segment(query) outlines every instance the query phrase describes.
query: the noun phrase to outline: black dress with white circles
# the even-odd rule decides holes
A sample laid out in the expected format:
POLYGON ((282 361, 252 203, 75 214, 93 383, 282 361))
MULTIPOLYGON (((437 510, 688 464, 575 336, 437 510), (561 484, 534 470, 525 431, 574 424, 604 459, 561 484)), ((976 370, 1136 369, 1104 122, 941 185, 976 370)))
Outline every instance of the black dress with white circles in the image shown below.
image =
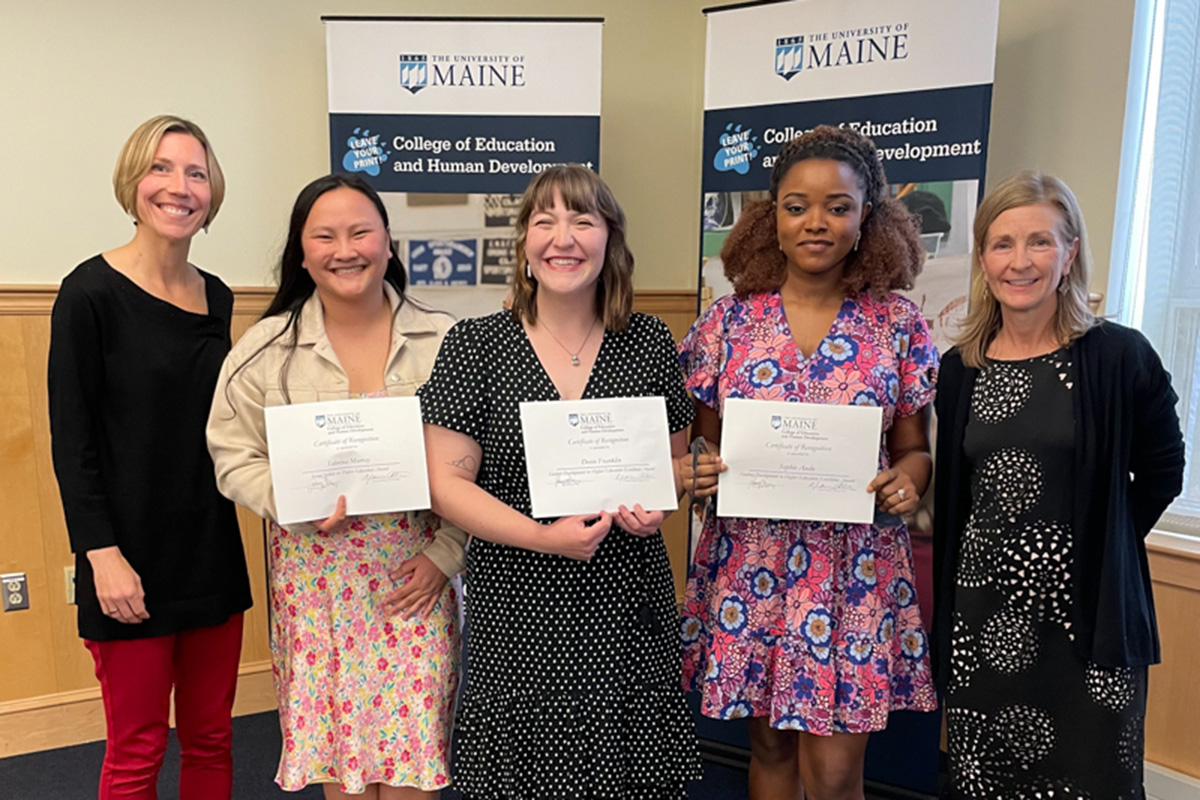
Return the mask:
POLYGON ((980 373, 975 385, 963 448, 972 471, 972 506, 957 567, 950 679, 946 699, 951 775, 950 797, 977 800, 1143 800, 1142 783, 1142 741, 1146 693, 1146 669, 1107 669, 1088 662, 1075 653, 1069 619, 1073 549, 1072 513, 1074 460, 1073 366, 1065 349, 1024 361, 995 362, 980 373))
MULTIPOLYGON (((471 800, 582 798, 684 798, 686 782, 701 777, 694 726, 681 689, 681 658, 673 581, 661 534, 641 539, 614 527, 589 563, 474 539, 467 557, 468 673, 458 724, 454 783, 471 800)), ((518 322, 509 312, 458 322, 446 336, 430 378, 420 391, 424 421, 471 436, 483 449, 477 484, 507 505, 529 516, 531 508, 518 403, 561 399, 518 322)), ((583 398, 663 396, 672 433, 688 427, 695 412, 685 392, 670 331, 655 317, 634 313, 625 331, 606 331, 583 398)))

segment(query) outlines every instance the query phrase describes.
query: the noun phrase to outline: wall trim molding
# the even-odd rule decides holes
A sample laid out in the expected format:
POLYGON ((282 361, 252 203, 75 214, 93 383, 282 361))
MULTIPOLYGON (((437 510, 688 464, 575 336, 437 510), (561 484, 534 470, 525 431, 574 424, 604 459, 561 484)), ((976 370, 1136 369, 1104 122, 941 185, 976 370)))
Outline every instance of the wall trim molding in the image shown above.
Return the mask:
MULTIPOLYGON (((44 315, 50 313, 59 288, 52 284, 0 284, 0 315, 44 315)), ((696 306, 696 293, 692 290, 673 290, 654 289, 635 291, 635 304, 638 310, 653 314, 668 313, 694 313, 696 306)), ((267 307, 275 292, 275 286, 242 287, 232 287, 235 298, 235 313, 250 313, 261 314, 267 307)))
POLYGON ((1144 764, 1144 782, 1147 800, 1200 800, 1200 780, 1167 768, 1146 760, 1144 764))
POLYGON ((58 291, 58 285, 34 285, 0 285, 0 314, 9 315, 40 315, 49 314, 51 310, 58 291))
MULTIPOLYGON (((105 717, 99 686, 91 688, 0 703, 0 758, 54 749, 105 739, 105 717)), ((239 664, 237 692, 234 709, 234 717, 274 710, 276 706, 270 660, 239 664)))

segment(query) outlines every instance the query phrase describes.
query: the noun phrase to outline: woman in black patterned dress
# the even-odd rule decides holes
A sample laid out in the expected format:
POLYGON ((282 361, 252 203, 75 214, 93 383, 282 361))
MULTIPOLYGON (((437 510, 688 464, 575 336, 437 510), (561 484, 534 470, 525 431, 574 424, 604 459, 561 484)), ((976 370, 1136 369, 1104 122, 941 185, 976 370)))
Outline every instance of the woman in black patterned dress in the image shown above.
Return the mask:
POLYGON ((937 591, 934 662, 947 710, 951 797, 984 800, 1141 800, 1147 667, 1160 659, 1143 537, 1181 489, 1184 451, 1169 378, 1147 340, 1137 331, 1094 319, 1087 306, 1089 260, 1082 216, 1070 188, 1051 176, 1022 172, 1001 184, 981 203, 975 222, 971 308, 958 345, 943 359, 936 404, 939 420, 935 530, 937 591))
POLYGON ((693 413, 675 357, 672 335, 658 318, 631 312, 633 259, 625 243, 624 215, 606 185, 588 169, 573 166, 548 168, 527 189, 517 223, 516 261, 525 268, 514 276, 513 310, 457 323, 447 334, 428 382, 421 390, 433 503, 438 513, 475 537, 467 559, 468 673, 459 726, 454 780, 467 798, 684 798, 686 782, 700 776, 693 724, 681 690, 681 660, 673 583, 659 527, 664 512, 623 507, 541 523, 533 519, 518 404, 525 401, 646 396, 665 397, 673 458, 686 452, 686 431, 693 413))

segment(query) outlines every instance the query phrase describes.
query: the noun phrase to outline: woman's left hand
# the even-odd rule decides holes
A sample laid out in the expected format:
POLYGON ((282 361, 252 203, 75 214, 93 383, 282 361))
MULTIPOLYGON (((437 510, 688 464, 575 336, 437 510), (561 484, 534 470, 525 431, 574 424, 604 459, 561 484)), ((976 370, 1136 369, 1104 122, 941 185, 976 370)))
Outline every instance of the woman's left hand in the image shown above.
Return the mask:
POLYGON ((895 515, 909 514, 917 508, 920 498, 912 477, 902 470, 893 467, 880 472, 867 488, 867 492, 874 492, 876 496, 876 504, 879 509, 895 515))
POLYGON ((620 506, 618 511, 612 513, 613 524, 636 536, 643 537, 649 536, 657 532, 666 514, 662 511, 645 511, 640 504, 636 504, 632 510, 623 505, 620 506))
POLYGON ((431 611, 439 599, 448 579, 446 575, 424 554, 419 554, 406 561, 397 568, 389 572, 390 577, 400 585, 385 597, 385 612, 388 616, 401 615, 407 619, 415 615, 424 617, 431 611))

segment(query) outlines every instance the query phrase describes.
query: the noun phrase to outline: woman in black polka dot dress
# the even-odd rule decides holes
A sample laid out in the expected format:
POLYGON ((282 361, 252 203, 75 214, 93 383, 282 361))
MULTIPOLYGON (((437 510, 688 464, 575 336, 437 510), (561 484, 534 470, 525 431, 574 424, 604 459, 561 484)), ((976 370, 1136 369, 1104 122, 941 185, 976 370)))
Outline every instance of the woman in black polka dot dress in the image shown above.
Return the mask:
POLYGON ((662 396, 666 401, 673 457, 683 455, 692 414, 668 329, 658 318, 631 312, 633 259, 624 242, 624 216, 607 187, 589 169, 554 166, 538 176, 526 192, 517 223, 517 263, 527 265, 514 279, 513 310, 457 323, 446 336, 430 379, 421 390, 433 503, 438 513, 474 536, 467 560, 468 674, 458 730, 454 783, 471 799, 684 798, 686 782, 700 777, 694 730, 680 687, 681 663, 673 582, 659 527, 664 512, 645 512, 640 505, 540 523, 532 519, 519 402, 586 398, 662 396))
POLYGON ((981 203, 976 219, 972 309, 957 347, 943 359, 937 402, 939 419, 935 531, 941 587, 936 598, 935 665, 945 695, 950 761, 949 797, 976 800, 1141 800, 1147 666, 1159 657, 1142 537, 1182 486, 1183 448, 1169 379, 1147 341, 1134 331, 1094 320, 1087 307, 1088 265, 1086 236, 1076 200, 1064 184, 1048 176, 1025 172, 1001 184, 981 203))

